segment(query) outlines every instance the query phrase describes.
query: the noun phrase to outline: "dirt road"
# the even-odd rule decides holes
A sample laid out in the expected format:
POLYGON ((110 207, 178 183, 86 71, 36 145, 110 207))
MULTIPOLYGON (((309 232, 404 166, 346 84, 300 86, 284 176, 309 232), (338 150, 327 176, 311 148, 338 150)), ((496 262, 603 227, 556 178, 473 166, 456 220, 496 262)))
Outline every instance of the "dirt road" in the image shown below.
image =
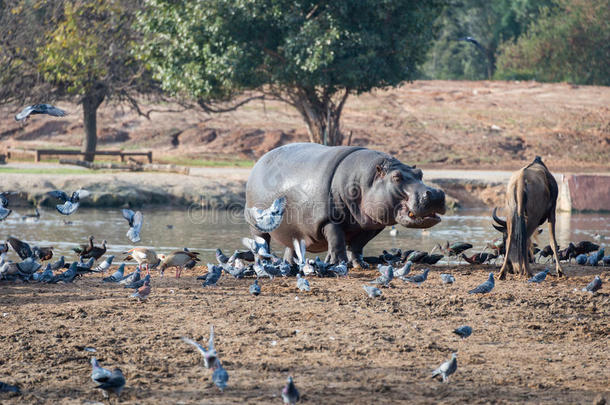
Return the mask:
POLYGON ((129 291, 101 283, 98 277, 87 277, 70 285, 0 284, 0 381, 20 384, 24 395, 17 397, 0 394, 2 404, 81 404, 103 400, 90 379, 89 359, 95 355, 104 366, 122 368, 128 381, 120 402, 126 404, 189 404, 282 403, 279 394, 287 376, 292 374, 306 404, 429 403, 591 403, 601 394, 610 400, 610 342, 610 303, 608 270, 589 267, 586 274, 572 266, 567 280, 548 279, 544 284, 533 285, 520 280, 498 281, 492 294, 474 297, 466 292, 484 280, 494 266, 462 267, 433 269, 427 282, 418 287, 395 280, 380 299, 367 299, 361 286, 375 275, 370 271, 353 271, 347 279, 311 279, 312 293, 297 293, 294 278, 262 282, 263 295, 254 298, 247 291, 253 279, 235 280, 224 275, 216 288, 203 289, 193 276, 205 272, 201 267, 179 279, 154 277, 150 301, 140 304, 128 299, 129 291), (202 367, 202 357, 179 339, 183 335, 205 342, 211 323, 216 327, 216 348, 230 376, 228 389, 222 394, 210 382, 210 373, 202 367), (458 352, 458 369, 447 385, 430 379, 430 372, 454 352, 458 352), (592 295, 578 291, 592 278, 592 273, 601 273, 605 284, 601 294, 592 295), (452 329, 465 323, 473 327, 473 335, 464 341, 451 333, 452 329), (446 287, 439 279, 439 272, 453 272, 458 282, 446 287), (86 347, 97 349, 95 353, 84 351, 86 347))

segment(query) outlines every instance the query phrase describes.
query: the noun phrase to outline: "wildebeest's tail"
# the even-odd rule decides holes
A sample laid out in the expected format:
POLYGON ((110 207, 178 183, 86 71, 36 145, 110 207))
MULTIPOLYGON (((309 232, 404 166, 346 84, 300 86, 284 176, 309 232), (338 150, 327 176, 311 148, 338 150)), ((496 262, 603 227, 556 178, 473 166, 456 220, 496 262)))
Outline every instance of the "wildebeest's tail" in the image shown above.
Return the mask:
POLYGON ((508 224, 508 237, 512 241, 510 252, 507 252, 511 261, 514 271, 523 274, 527 274, 528 270, 528 261, 527 252, 528 252, 525 216, 525 212, 527 201, 527 197, 524 172, 520 175, 514 187, 514 195, 508 197, 512 215, 509 219, 508 224))

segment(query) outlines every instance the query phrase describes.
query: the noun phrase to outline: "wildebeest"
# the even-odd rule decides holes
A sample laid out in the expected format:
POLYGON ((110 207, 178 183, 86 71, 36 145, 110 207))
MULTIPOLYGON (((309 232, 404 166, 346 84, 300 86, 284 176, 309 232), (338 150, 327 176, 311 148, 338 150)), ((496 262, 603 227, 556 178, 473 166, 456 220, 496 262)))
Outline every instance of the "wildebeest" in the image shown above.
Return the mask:
POLYGON ((558 187, 554 178, 539 156, 537 156, 532 163, 516 172, 511 177, 507 186, 506 203, 507 218, 505 222, 496 215, 497 207, 493 211, 492 216, 495 222, 494 228, 503 233, 505 241, 506 251, 505 259, 499 276, 500 280, 505 278, 507 270, 523 276, 532 276, 528 258, 528 252, 531 243, 530 238, 539 226, 548 220, 551 245, 555 259, 557 276, 564 276, 563 272, 557 256, 557 244, 555 235, 556 207, 558 192, 558 187))

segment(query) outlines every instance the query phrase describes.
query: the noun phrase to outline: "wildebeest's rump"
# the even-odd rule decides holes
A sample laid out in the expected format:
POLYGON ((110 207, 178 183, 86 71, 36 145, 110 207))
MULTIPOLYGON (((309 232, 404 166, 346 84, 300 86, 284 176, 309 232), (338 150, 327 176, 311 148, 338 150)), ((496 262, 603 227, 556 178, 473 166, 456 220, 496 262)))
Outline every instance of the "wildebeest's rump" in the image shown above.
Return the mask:
POLYGON ((516 172, 511 177, 507 186, 506 201, 507 220, 503 220, 498 217, 494 208, 492 216, 495 221, 494 228, 503 233, 505 239, 506 254, 499 278, 504 279, 507 271, 511 270, 522 276, 532 276, 529 265, 528 254, 531 243, 530 238, 539 226, 548 220, 551 243, 556 263, 557 276, 562 276, 563 272, 557 256, 557 246, 555 234, 556 210, 558 187, 554 178, 539 156, 532 163, 516 172))

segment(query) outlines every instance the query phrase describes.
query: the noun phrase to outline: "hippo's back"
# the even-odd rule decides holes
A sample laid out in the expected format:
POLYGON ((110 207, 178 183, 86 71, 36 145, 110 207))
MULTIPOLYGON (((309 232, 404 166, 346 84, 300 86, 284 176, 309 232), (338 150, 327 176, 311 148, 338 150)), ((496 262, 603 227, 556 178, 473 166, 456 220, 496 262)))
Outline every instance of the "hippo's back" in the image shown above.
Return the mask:
POLYGON ((330 147, 312 143, 295 143, 273 149, 260 158, 250 173, 246 189, 246 207, 255 206, 261 208, 270 206, 274 199, 285 195, 287 199, 287 207, 284 220, 279 228, 272 232, 273 238, 288 246, 291 245, 292 238, 304 238, 310 243, 319 238, 319 225, 328 220, 329 210, 331 181, 338 165, 348 154, 364 148, 340 146, 330 147))

